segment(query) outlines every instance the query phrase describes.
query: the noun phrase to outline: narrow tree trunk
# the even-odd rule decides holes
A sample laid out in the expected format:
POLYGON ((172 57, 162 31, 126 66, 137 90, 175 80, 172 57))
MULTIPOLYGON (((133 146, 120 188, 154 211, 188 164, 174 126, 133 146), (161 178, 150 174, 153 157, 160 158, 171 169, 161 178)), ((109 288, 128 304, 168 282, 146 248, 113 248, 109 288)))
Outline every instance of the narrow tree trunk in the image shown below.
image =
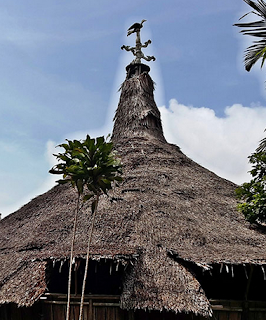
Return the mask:
POLYGON ((95 217, 97 213, 99 198, 99 194, 97 194, 95 204, 95 208, 93 213, 92 220, 89 233, 87 249, 86 262, 83 280, 82 293, 81 299, 80 306, 79 320, 82 320, 83 315, 83 311, 84 299, 86 282, 88 270, 89 259, 90 247, 92 235, 92 232, 94 227, 95 217))
POLYGON ((72 265, 74 249, 75 237, 76 234, 77 218, 79 210, 80 194, 78 193, 77 205, 76 208, 73 225, 73 230, 71 246, 71 252, 69 264, 69 268, 68 283, 68 288, 67 305, 66 320, 69 320, 70 312, 70 307, 71 289, 71 281, 72 269, 72 265))

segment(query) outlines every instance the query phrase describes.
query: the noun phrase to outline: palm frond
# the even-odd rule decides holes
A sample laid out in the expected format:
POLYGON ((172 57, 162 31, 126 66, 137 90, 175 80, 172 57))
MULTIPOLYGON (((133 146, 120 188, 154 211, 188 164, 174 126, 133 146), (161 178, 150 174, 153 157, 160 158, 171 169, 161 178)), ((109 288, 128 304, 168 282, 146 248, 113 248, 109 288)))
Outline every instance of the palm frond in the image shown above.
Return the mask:
POLYGON ((245 35, 250 35, 256 37, 264 38, 265 37, 266 39, 266 29, 264 28, 262 29, 261 27, 260 29, 248 30, 244 30, 241 32, 245 35))
MULTIPOLYGON (((263 20, 259 20, 261 21, 248 22, 244 23, 239 23, 233 25, 235 26, 246 28, 259 27, 265 26, 265 21, 263 20)), ((240 31, 242 32, 245 30, 240 31)))
MULTIPOLYGON (((262 152, 266 152, 266 137, 262 139, 261 138, 260 143, 257 149, 256 150, 257 153, 262 152)), ((264 133, 266 130, 265 128, 264 133)))
POLYGON ((266 16, 266 3, 262 0, 258 0, 257 3, 251 0, 243 0, 256 11, 257 11, 257 15, 258 13, 261 17, 265 18, 266 16))
MULTIPOLYGON (((250 7, 254 9, 253 11, 249 12, 261 17, 261 20, 250 22, 244 22, 233 24, 238 27, 243 28, 240 32, 245 35, 256 37, 262 39, 258 41, 253 41, 253 44, 246 49, 244 53, 244 58, 245 70, 250 71, 254 64, 262 57, 262 61, 261 66, 262 67, 266 58, 266 2, 263 0, 257 0, 257 2, 250 0, 244 0, 250 7)), ((244 18, 247 14, 240 18, 240 19, 244 18)))
MULTIPOLYGON (((264 57, 265 53, 266 43, 266 38, 265 40, 257 41, 252 45, 248 47, 245 51, 244 60, 245 68, 247 71, 251 71, 250 70, 255 63, 261 58, 264 57)), ((262 63, 263 64, 264 60, 262 63)))

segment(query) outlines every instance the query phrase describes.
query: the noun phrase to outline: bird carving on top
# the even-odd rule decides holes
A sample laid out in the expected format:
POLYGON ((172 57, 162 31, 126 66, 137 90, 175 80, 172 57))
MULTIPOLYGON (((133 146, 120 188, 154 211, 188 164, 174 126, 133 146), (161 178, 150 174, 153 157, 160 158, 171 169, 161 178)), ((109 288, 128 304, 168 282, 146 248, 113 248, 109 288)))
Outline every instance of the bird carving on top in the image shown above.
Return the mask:
POLYGON ((146 20, 144 19, 140 22, 142 23, 134 23, 127 31, 127 36, 131 35, 132 33, 136 33, 136 46, 134 47, 132 47, 124 45, 120 48, 123 50, 124 49, 127 51, 131 51, 136 58, 130 63, 133 64, 139 64, 141 63, 141 59, 143 59, 147 61, 151 61, 151 60, 155 61, 155 57, 153 56, 145 56, 142 51, 143 50, 140 49, 145 48, 151 43, 151 40, 146 41, 143 45, 141 42, 140 37, 140 30, 143 26, 143 24, 146 20))
POLYGON ((129 27, 127 31, 128 31, 127 36, 128 36, 133 33, 138 31, 143 27, 143 23, 146 21, 148 21, 144 19, 140 22, 142 23, 135 23, 130 27, 129 27))

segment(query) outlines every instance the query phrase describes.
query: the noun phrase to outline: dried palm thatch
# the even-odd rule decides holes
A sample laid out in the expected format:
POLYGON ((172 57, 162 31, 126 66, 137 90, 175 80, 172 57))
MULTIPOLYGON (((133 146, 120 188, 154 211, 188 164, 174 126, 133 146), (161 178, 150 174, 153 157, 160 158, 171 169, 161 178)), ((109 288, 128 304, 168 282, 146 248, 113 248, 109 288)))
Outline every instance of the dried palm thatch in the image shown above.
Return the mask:
MULTIPOLYGON (((153 98, 153 83, 147 72, 137 76, 126 79, 122 86, 121 97, 115 118, 115 124, 112 138, 123 163, 124 180, 120 186, 112 191, 109 198, 105 196, 101 198, 92 238, 91 259, 107 258, 125 263, 132 262, 127 270, 121 297, 121 308, 132 309, 171 310, 177 312, 189 312, 206 316, 211 314, 210 304, 196 277, 186 266, 187 261, 204 268, 216 263, 237 264, 247 263, 261 265, 266 263, 266 236, 251 229, 249 225, 236 210, 236 201, 234 195, 235 185, 202 167, 184 155, 177 146, 167 143, 163 136, 160 115, 153 98)), ((12 302, 28 306, 35 302, 46 289, 45 268, 50 260, 67 260, 70 254, 70 243, 72 227, 72 218, 75 206, 75 194, 70 186, 57 186, 46 193, 34 199, 26 205, 0 222, 0 303, 12 302)), ((86 236, 90 221, 88 203, 82 209, 78 221, 75 257, 84 257, 86 252, 86 236)))
POLYGON ((129 78, 130 71, 129 71, 127 80, 122 83, 120 101, 114 119, 115 120, 112 140, 116 141, 123 137, 132 137, 136 136, 141 137, 151 134, 152 135, 160 140, 165 141, 163 134, 162 126, 160 117, 160 113, 155 103, 153 94, 154 88, 154 84, 147 72, 143 73, 139 76, 129 78))

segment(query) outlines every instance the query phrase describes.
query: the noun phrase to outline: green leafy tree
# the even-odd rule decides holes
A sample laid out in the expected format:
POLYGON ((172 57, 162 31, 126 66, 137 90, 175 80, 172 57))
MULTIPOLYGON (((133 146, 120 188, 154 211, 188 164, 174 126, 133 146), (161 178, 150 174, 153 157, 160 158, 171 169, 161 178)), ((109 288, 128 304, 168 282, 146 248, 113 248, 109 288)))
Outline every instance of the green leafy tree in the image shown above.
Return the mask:
POLYGON ((250 171, 252 178, 250 182, 242 184, 241 186, 236 189, 237 196, 241 201, 238 205, 238 209, 243 213, 248 221, 252 223, 259 223, 266 222, 266 152, 258 152, 253 154, 249 157, 249 161, 252 165, 252 170, 250 171))
POLYGON ((71 279, 73 255, 77 221, 77 217, 81 208, 80 201, 81 197, 85 201, 91 200, 91 211, 92 215, 88 238, 87 252, 82 291, 79 320, 82 320, 85 287, 87 276, 89 259, 90 247, 95 218, 97 211, 100 196, 107 193, 112 188, 113 184, 122 181, 121 175, 122 171, 121 163, 113 151, 113 143, 105 141, 104 137, 100 137, 93 139, 88 134, 84 141, 72 140, 74 141, 66 140, 68 142, 58 145, 63 148, 64 152, 55 155, 60 162, 52 168, 49 172, 53 174, 62 174, 63 178, 57 181, 60 184, 70 183, 77 190, 77 203, 74 218, 73 232, 71 246, 70 262, 68 284, 68 296, 66 320, 69 320, 70 310, 70 297, 71 279))
POLYGON ((260 18, 260 19, 252 22, 240 23, 235 24, 235 26, 243 28, 244 29, 240 31, 245 35, 249 35, 258 38, 259 40, 254 41, 252 45, 248 47, 245 51, 244 60, 246 71, 250 71, 253 66, 260 58, 262 59, 261 66, 262 68, 266 58, 266 3, 262 0, 258 0, 256 2, 249 0, 244 0, 253 10, 240 18, 240 20, 250 13, 254 14, 260 18))

